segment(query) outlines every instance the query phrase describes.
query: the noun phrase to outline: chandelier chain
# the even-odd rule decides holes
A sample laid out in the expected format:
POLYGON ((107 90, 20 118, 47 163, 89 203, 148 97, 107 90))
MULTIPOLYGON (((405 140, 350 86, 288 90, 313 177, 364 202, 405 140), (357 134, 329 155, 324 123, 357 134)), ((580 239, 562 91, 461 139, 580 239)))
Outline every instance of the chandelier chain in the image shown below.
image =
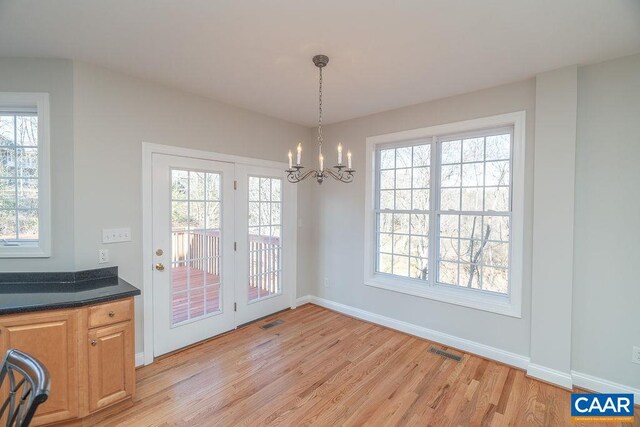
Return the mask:
POLYGON ((319 67, 319 108, 318 131, 318 138, 320 154, 322 153, 322 145, 323 141, 322 128, 322 85, 323 81, 322 72, 322 67, 319 67))
POLYGON ((297 163, 293 164, 293 157, 291 151, 289 151, 289 168, 285 171, 287 174, 287 180, 292 183, 298 183, 310 177, 315 178, 320 185, 326 178, 330 177, 340 182, 345 183, 353 182, 355 170, 351 166, 351 151, 347 153, 348 162, 346 166, 342 162, 342 145, 338 144, 338 164, 330 168, 324 168, 324 159, 322 151, 323 139, 322 127, 323 89, 323 76, 322 69, 329 62, 329 58, 325 55, 317 55, 312 58, 314 63, 319 69, 318 109, 318 129, 319 169, 313 169, 306 172, 302 172, 303 167, 300 163, 300 158, 302 150, 301 143, 298 144, 297 163))

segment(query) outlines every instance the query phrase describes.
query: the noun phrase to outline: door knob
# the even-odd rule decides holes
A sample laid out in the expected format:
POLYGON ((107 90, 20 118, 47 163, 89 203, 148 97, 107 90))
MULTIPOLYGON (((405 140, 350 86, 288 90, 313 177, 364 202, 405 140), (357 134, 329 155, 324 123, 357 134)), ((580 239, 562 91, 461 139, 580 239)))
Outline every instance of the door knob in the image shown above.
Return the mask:
POLYGON ((159 271, 163 271, 165 268, 163 264, 162 263, 158 263, 155 265, 155 269, 159 271))

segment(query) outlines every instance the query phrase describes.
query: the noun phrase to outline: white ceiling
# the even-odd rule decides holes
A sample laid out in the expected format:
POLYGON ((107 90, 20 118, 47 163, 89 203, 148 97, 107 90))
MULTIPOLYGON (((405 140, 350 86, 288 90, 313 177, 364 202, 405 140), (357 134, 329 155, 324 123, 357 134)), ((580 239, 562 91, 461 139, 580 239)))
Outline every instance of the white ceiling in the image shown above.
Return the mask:
POLYGON ((0 56, 61 57, 90 62, 153 80, 293 122, 311 126, 317 119, 317 71, 310 58, 320 52, 331 57, 325 72, 325 122, 339 121, 526 78, 547 70, 571 64, 585 64, 640 52, 640 1, 634 0, 226 0, 0 0, 0 56))

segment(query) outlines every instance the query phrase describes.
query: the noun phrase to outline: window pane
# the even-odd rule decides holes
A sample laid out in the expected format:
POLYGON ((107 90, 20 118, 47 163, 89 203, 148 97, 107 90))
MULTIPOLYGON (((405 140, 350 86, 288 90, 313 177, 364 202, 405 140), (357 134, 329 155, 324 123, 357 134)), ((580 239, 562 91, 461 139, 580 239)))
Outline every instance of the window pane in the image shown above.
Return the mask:
POLYGON ((12 208, 16 207, 16 179, 0 179, 0 209, 12 208))
POLYGON ((484 138, 474 138, 472 139, 465 139, 463 142, 463 162, 467 162, 484 161, 484 138))
POLYGON ((462 211, 483 211, 483 188, 462 188, 462 211))
POLYGON ((410 220, 410 224, 411 230, 410 228, 411 235, 418 235, 427 236, 429 228, 429 214, 412 214, 410 220))
POLYGON ((178 170, 174 170, 171 172, 172 182, 172 199, 177 200, 186 200, 188 197, 188 182, 189 180, 188 171, 178 170))
POLYGON ((441 238, 440 241, 440 259, 454 261, 459 261, 459 239, 441 238))
POLYGON ((29 146, 36 146, 38 142, 38 118, 34 114, 29 116, 16 116, 16 139, 18 145, 29 146))
POLYGON ((395 168, 406 168, 412 166, 412 147, 403 147, 396 149, 396 163, 395 168))
POLYGON ((485 189, 485 210, 490 211, 505 212, 509 210, 510 203, 509 198, 509 187, 489 187, 485 189))
POLYGON ((441 207, 440 205, 441 210, 460 210, 460 189, 442 189, 441 192, 441 207))
POLYGON ((395 186, 395 171, 393 170, 383 170, 380 174, 380 189, 393 189, 395 186))
POLYGON ((0 116, 0 145, 15 145, 15 137, 14 116, 0 116))
POLYGON ((13 240, 17 238, 17 224, 16 211, 12 210, 0 210, 0 239, 13 240))
POLYGON ((380 150, 380 169, 391 169, 395 168, 395 149, 389 149, 385 150, 380 150))
POLYGON ((482 289, 495 292, 504 293, 508 292, 508 273, 506 269, 502 269, 487 267, 486 266, 482 268, 482 289))
POLYGON ((409 234, 410 224, 410 214, 394 214, 394 226, 393 233, 409 234))
POLYGON ((393 214, 389 213, 382 213, 380 214, 379 215, 379 231, 384 232, 392 232, 394 227, 393 226, 393 214))
POLYGON ((396 180, 395 187, 399 189, 406 189, 411 188, 412 183, 411 172, 411 168, 405 168, 401 169, 396 169, 396 180))
POLYGON ((394 209, 395 205, 394 201, 395 193, 393 190, 383 190, 381 191, 380 192, 380 209, 385 210, 385 209, 392 210, 394 209))
POLYGON ((409 236, 405 235, 394 235, 393 244, 393 253, 397 255, 409 255, 409 236))
POLYGON ((399 256, 393 255, 393 274, 398 276, 409 277, 409 258, 405 256, 399 256))
POLYGON ((476 289, 480 289, 481 267, 477 265, 473 264, 464 263, 460 265, 460 272, 459 285, 463 286, 476 289))
POLYGON ((490 266, 507 267, 509 266, 509 247, 508 243, 488 242, 483 252, 482 264, 490 266))
POLYGON ((412 236, 410 238, 410 255, 416 257, 424 258, 428 258, 428 252, 429 246, 428 241, 428 237, 412 236))
POLYGON ((441 149, 442 147, 441 156, 441 164, 460 163, 461 161, 461 141, 457 141, 446 141, 441 143, 441 149))
POLYGON ((429 190, 413 190, 413 199, 412 210, 422 210, 424 211, 429 210, 430 201, 429 198, 429 194, 430 194, 429 190))
POLYGON ((35 210, 27 210, 25 211, 18 211, 18 239, 23 240, 38 240, 38 212, 35 210))
POLYGON ((461 165, 443 165, 441 169, 441 187, 460 187, 461 181, 461 165))
POLYGON ((393 241, 393 234, 381 233, 379 235, 379 248, 380 252, 391 253, 392 253, 393 241))
POLYGON ((411 190, 396 190, 396 204, 395 208, 398 210, 411 210, 411 190))
POLYGON ((428 280, 428 260, 420 258, 410 258, 410 277, 423 280, 428 280))
POLYGON ((18 204, 18 208, 37 209, 38 205, 38 179, 17 179, 16 182, 17 188, 18 204))
POLYGON ((458 264, 449 262, 440 262, 439 267, 439 278, 438 282, 446 284, 458 284, 458 264))
POLYGON ((483 231, 482 229, 483 225, 482 216, 477 216, 461 215, 460 218, 460 237, 467 239, 481 239, 483 235, 483 231))
POLYGON ((15 177, 16 171, 16 160, 15 155, 16 153, 14 148, 0 148, 0 177, 15 177))
POLYGON ((413 188, 429 188, 430 174, 430 168, 426 167, 418 167, 413 169, 413 182, 412 184, 413 188))
POLYGON ((431 165, 430 164, 430 151, 431 145, 419 145, 413 147, 413 167, 427 166, 431 165))
POLYGON ((205 200, 205 172, 196 172, 192 171, 188 173, 190 174, 189 188, 189 198, 192 200, 205 200))
POLYGON ((510 168, 509 161, 498 161, 494 162, 486 162, 486 181, 485 185, 490 186, 505 186, 510 184, 510 180, 509 171, 510 168))
POLYGON ((470 164, 462 164, 462 186, 467 187, 484 186, 484 169, 482 163, 472 163, 470 164))
POLYGON ((501 160, 510 158, 511 144, 511 134, 503 134, 505 135, 491 136, 486 138, 486 160, 501 160))
POLYGON ((391 274, 393 273, 392 268, 392 255, 380 253, 379 257, 378 270, 378 271, 384 273, 391 274))
POLYGON ((459 215, 448 215, 444 214, 439 216, 440 220, 440 237, 453 237, 457 238, 459 235, 459 215))
POLYGON ((509 218, 505 216, 488 216, 484 218, 485 229, 488 227, 488 230, 484 230, 489 234, 489 239, 498 241, 509 242, 510 235, 509 232, 509 218))

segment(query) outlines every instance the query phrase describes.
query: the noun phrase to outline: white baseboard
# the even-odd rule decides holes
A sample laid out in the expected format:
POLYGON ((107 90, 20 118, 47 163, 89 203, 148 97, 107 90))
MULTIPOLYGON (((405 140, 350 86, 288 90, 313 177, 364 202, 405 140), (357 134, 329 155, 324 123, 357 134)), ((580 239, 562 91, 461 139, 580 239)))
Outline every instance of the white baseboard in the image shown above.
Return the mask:
POLYGON ((571 390, 573 386, 572 374, 556 370, 541 365, 530 363, 527 367, 527 375, 545 382, 554 384, 569 390, 571 390))
POLYGON ((640 389, 613 382, 586 374, 574 371, 572 371, 573 382, 575 386, 600 393, 629 393, 634 394, 634 397, 636 404, 640 403, 640 389))
POLYGON ((509 365, 522 369, 527 369, 529 362, 529 358, 524 356, 513 353, 483 344, 437 331, 413 324, 377 314, 353 307, 314 296, 308 295, 297 299, 297 306, 307 303, 312 303, 356 318, 374 323, 422 338, 497 361, 509 365))
POLYGON ((145 360, 144 353, 145 352, 135 353, 135 367, 143 366, 145 364, 145 360))

